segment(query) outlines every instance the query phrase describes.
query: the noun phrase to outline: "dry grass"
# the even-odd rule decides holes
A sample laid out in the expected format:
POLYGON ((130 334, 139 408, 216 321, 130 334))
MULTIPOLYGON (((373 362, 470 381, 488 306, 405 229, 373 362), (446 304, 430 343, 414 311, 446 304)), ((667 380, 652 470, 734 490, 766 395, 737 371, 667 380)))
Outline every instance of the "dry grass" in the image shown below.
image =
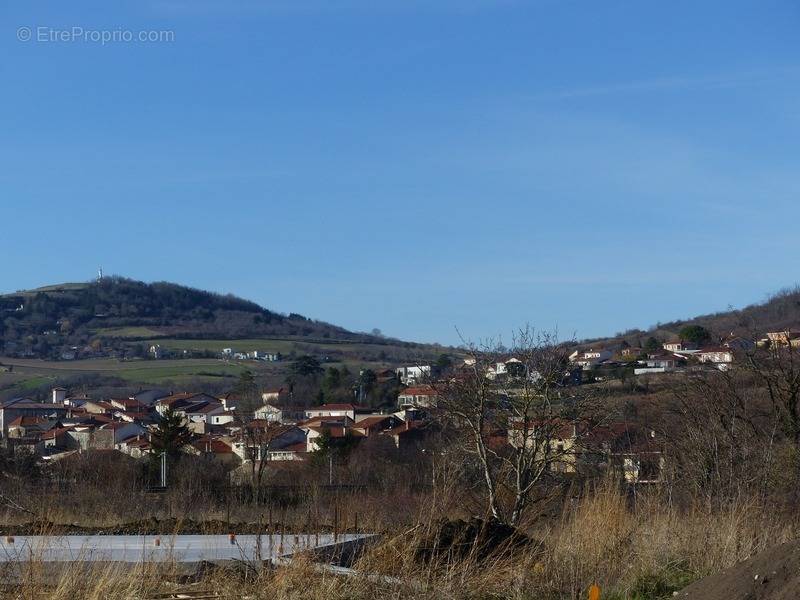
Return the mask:
POLYGON ((525 550, 509 551, 482 561, 476 557, 422 564, 414 556, 420 537, 429 534, 440 506, 427 509, 417 525, 386 536, 355 565, 360 576, 348 577, 332 574, 301 558, 275 570, 251 565, 247 568, 217 570, 206 574, 192 586, 179 581, 173 565, 140 565, 136 567, 69 565, 63 572, 54 574, 51 566, 36 560, 17 566, 20 585, 6 583, 1 597, 70 599, 75 598, 152 598, 181 589, 192 589, 209 597, 280 600, 301 597, 309 600, 394 598, 425 599, 497 598, 526 599, 586 598, 587 587, 596 582, 603 590, 603 599, 671 598, 672 591, 707 573, 718 571, 763 549, 797 536, 797 524, 792 516, 747 501, 731 502, 726 508, 712 512, 701 505, 683 509, 671 505, 660 493, 637 497, 634 511, 629 500, 610 485, 602 485, 566 506, 559 521, 531 525, 529 533, 537 542, 525 550))

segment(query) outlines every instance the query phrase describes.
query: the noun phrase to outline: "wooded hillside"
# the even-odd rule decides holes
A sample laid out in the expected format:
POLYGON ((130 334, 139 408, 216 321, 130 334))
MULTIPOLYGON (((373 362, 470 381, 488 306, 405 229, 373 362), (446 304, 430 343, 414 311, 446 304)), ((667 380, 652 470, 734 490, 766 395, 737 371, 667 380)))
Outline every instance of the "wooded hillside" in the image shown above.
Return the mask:
POLYGON ((372 336, 352 333, 342 328, 310 319, 298 314, 283 315, 266 309, 255 303, 230 295, 222 295, 166 282, 148 283, 117 277, 108 277, 96 282, 84 284, 67 284, 8 294, 0 298, 0 337, 6 354, 56 358, 67 348, 94 343, 102 347, 104 339, 149 339, 165 336, 188 338, 213 338, 234 339, 240 337, 288 336, 330 340, 370 340, 372 336))

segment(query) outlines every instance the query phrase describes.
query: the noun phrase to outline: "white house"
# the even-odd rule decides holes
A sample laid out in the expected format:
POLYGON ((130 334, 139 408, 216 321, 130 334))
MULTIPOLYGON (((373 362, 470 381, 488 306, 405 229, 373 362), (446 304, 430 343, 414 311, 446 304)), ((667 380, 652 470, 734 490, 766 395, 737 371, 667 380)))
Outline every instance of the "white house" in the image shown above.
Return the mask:
POLYGON ((309 408, 305 410, 305 419, 312 419, 322 417, 334 417, 332 418, 345 417, 353 421, 357 420, 357 414, 361 415, 370 413, 369 409, 364 408, 348 403, 343 404, 328 404, 316 407, 309 408))
POLYGON ((289 397, 288 391, 284 388, 280 388, 278 389, 266 391, 261 394, 262 399, 265 404, 271 404, 278 403, 285 400, 289 397))
POLYGON ((281 422, 282 409, 268 403, 255 410, 254 415, 255 419, 273 422, 281 422))
POLYGON ((682 341, 673 341, 662 344, 663 349, 669 352, 681 352, 694 351, 698 349, 698 346, 694 343, 682 341))
POLYGON ((155 359, 159 359, 166 358, 170 353, 168 349, 164 348, 158 344, 154 344, 150 346, 148 353, 155 359))
POLYGON ((398 396, 398 407, 403 408, 428 408, 436 405, 437 393, 435 389, 429 385, 421 385, 419 386, 411 386, 400 392, 398 396))
POLYGON ((417 366, 410 366, 400 367, 395 370, 402 383, 406 385, 416 384, 431 377, 431 366, 427 365, 419 365, 417 366))
POLYGON ((208 415, 208 420, 209 424, 214 425, 222 425, 234 422, 234 415, 229 412, 225 412, 221 413, 212 414, 208 415))
POLYGON ((729 366, 734 361, 733 350, 727 347, 723 346, 721 347, 717 347, 705 348, 698 352, 696 356, 701 363, 712 364, 721 370, 726 370, 729 366))
POLYGON ((598 350, 592 349, 573 352, 569 357, 569 359, 572 363, 588 369, 612 357, 612 353, 610 350, 600 349, 598 350))
POLYGON ((269 450, 266 459, 270 461, 289 461, 304 460, 307 448, 306 442, 300 442, 275 450, 269 450))
POLYGON ((506 374, 516 365, 523 366, 523 362, 518 359, 513 357, 505 361, 500 361, 487 367, 486 378, 493 380, 506 374))
POLYGON ((649 357, 643 362, 645 366, 634 368, 634 375, 641 375, 651 373, 660 373, 672 371, 684 365, 686 359, 682 356, 674 354, 666 354, 662 355, 654 355, 649 357))
POLYGON ((300 408, 284 408, 267 403, 256 410, 253 418, 272 422, 285 423, 292 423, 300 421, 306 418, 305 411, 300 408))
POLYGON ((227 414, 220 402, 200 402, 176 409, 175 412, 184 416, 187 421, 192 422, 197 422, 210 423, 213 416, 220 416, 231 417, 232 421, 232 415, 227 414))
POLYGON ((771 345, 777 347, 781 347, 790 346, 794 347, 800 345, 800 331, 788 329, 784 331, 770 332, 766 332, 766 338, 761 342, 766 342, 771 345))
POLYGON ((306 433, 306 452, 313 452, 320 449, 316 442, 321 436, 326 435, 333 439, 345 438, 354 422, 348 417, 339 417, 337 418, 319 418, 310 420, 300 425, 301 429, 306 433))
POLYGON ((287 451, 287 448, 300 444, 305 444, 306 434, 304 430, 295 426, 286 426, 282 427, 253 421, 247 424, 247 428, 270 427, 269 434, 264 436, 243 434, 232 446, 233 452, 244 461, 253 460, 257 461, 266 460, 286 460, 270 454, 280 451, 287 451))

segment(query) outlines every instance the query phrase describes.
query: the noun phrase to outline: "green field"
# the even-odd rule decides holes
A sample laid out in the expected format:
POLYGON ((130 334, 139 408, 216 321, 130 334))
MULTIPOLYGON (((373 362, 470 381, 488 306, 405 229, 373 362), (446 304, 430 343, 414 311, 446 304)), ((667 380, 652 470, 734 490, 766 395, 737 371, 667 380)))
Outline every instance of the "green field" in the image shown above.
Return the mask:
POLYGON ((287 354, 297 348, 297 343, 291 340, 255 339, 222 340, 184 339, 164 338, 147 340, 146 344, 158 344, 165 348, 178 351, 187 350, 221 352, 225 348, 232 348, 237 352, 243 352, 254 351, 287 354))
POLYGON ((22 393, 27 390, 34 389, 55 381, 55 376, 51 376, 32 374, 18 374, 0 373, 0 390, 5 389, 12 388, 22 393))
POLYGON ((236 379, 244 369, 262 371, 273 367, 266 363, 256 363, 249 361, 238 363, 224 361, 216 359, 197 359, 158 361, 127 361, 123 362, 113 359, 102 359, 54 362, 31 359, 20 359, 0 358, 0 362, 6 365, 13 365, 13 372, 0 372, 0 390, 13 390, 21 392, 76 375, 92 373, 119 378, 132 383, 157 384, 168 382, 219 381, 223 378, 236 379))
POLYGON ((164 361, 159 361, 160 365, 151 366, 135 369, 125 369, 120 371, 118 375, 122 378, 132 382, 138 382, 155 384, 167 381, 187 381, 201 379, 218 379, 222 377, 237 377, 248 367, 244 365, 227 363, 208 366, 196 365, 180 365, 181 361, 169 361, 173 364, 164 365, 164 361))
POLYGON ((76 291, 86 289, 90 285, 87 283, 64 283, 60 284, 54 284, 28 290, 19 290, 13 293, 3 294, 0 297, 34 296, 39 293, 50 293, 76 291))
MULTIPOLYGON (((147 337, 158 332, 145 327, 100 328, 93 333, 110 337, 131 337, 146 339, 147 344, 158 344, 177 353, 184 351, 203 351, 219 353, 225 348, 231 348, 236 352, 281 353, 285 359, 275 363, 251 360, 231 361, 214 358, 198 358, 155 360, 125 360, 104 358, 68 361, 48 361, 37 359, 19 359, 0 357, 0 363, 13 367, 12 373, 0 372, 0 391, 6 398, 10 394, 23 394, 30 390, 89 373, 120 379, 131 384, 154 385, 172 384, 190 387, 193 382, 224 382, 226 387, 232 387, 243 370, 251 370, 258 376, 275 381, 282 381, 293 355, 314 354, 325 361, 325 367, 338 367, 344 365, 353 372, 366 367, 378 370, 413 358, 404 358, 416 351, 391 344, 384 344, 277 338, 219 339, 184 339, 147 337), (383 353, 399 352, 401 357, 385 358, 383 353)), ((435 355, 431 348, 426 348, 430 355, 435 355)))
POLYGON ((151 328, 140 326, 142 327, 122 327, 100 328, 91 331, 92 334, 98 336, 116 338, 142 338, 155 337, 162 334, 158 331, 151 328))
POLYGON ((393 348, 387 345, 352 342, 326 342, 285 339, 263 338, 239 339, 185 339, 167 338, 157 339, 146 340, 146 344, 158 344, 167 349, 178 351, 186 350, 220 352, 225 348, 232 348, 234 352, 242 352, 257 351, 287 355, 294 351, 298 354, 309 352, 309 347, 313 347, 313 354, 330 353, 374 352, 389 351, 393 348))

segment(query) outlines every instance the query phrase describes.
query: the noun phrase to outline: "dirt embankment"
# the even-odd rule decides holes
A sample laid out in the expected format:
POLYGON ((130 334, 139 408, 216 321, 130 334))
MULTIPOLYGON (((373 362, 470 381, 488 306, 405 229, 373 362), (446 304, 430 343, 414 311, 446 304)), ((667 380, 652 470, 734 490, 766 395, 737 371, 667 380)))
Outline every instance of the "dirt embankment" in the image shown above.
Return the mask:
MULTIPOLYGON (((172 518, 160 520, 153 518, 105 527, 93 527, 76 524, 65 524, 46 521, 32 521, 24 524, 6 525, 0 524, 0 532, 5 535, 142 535, 201 534, 226 534, 232 532, 243 534, 251 534, 287 531, 294 533, 305 533, 302 531, 276 522, 271 524, 267 523, 230 523, 215 520, 199 521, 172 518)), ((352 531, 342 529, 339 533, 348 533, 352 531)))
POLYGON ((793 600, 800 598, 800 540, 780 545, 750 558, 724 571, 704 578, 676 593, 675 597, 680 599, 713 600, 793 600))
POLYGON ((532 545, 534 541, 518 530, 495 520, 485 520, 474 518, 467 520, 440 520, 427 535, 417 542, 416 558, 424 562, 430 562, 438 559, 461 560, 472 557, 480 561, 532 545))

